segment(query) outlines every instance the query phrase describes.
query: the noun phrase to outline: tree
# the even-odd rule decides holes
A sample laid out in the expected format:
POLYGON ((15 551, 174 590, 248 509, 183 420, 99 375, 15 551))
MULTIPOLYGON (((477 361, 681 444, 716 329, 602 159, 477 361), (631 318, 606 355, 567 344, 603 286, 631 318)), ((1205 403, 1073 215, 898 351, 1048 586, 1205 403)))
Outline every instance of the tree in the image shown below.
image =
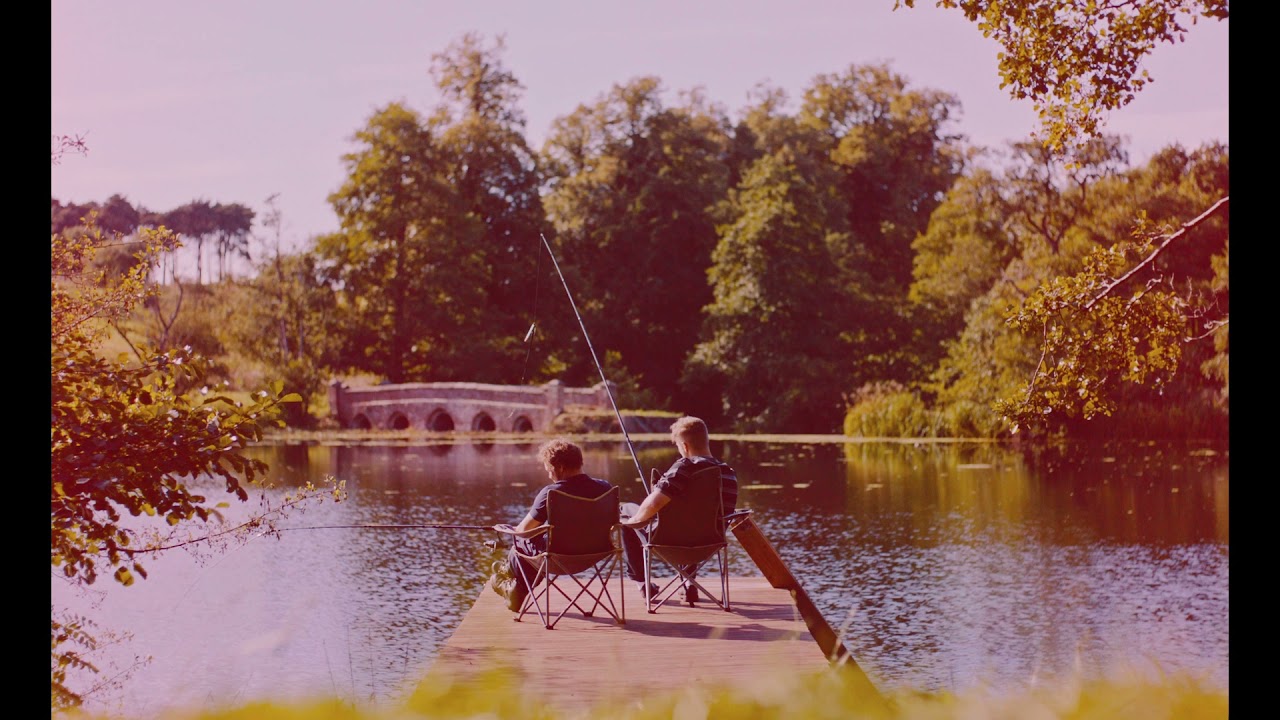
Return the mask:
POLYGON ((1024 390, 1001 399, 998 410, 1023 427, 1044 426, 1047 412, 1085 420, 1107 417, 1136 404, 1177 404, 1191 417, 1211 418, 1226 410, 1226 331, 1229 302, 1225 274, 1228 253, 1227 152, 1218 144, 1189 154, 1175 146, 1158 153, 1146 167, 1129 173, 1122 184, 1114 180, 1099 187, 1102 208, 1124 207, 1137 220, 1130 239, 1104 244, 1083 260, 1083 269, 1046 282, 1008 319, 1011 325, 1039 339, 1039 359, 1024 390), (1222 381, 1217 407, 1203 399, 1205 388, 1213 379, 1222 381), (1210 202, 1209 207, 1191 220, 1181 220, 1210 202), (1204 374, 1181 372, 1185 366, 1204 370, 1204 374))
MULTIPOLYGON (((1161 392, 1180 366, 1183 345, 1214 339, 1214 358, 1195 367, 1224 383, 1218 397, 1227 397, 1226 287, 1222 274, 1228 263, 1225 225, 1221 244, 1214 242, 1197 275, 1215 277, 1207 303, 1200 283, 1175 284, 1175 274, 1161 271, 1175 244, 1187 243, 1226 218, 1230 195, 1224 193, 1186 214, 1155 225, 1140 214, 1129 226, 1128 240, 1100 245, 1075 274, 1048 280, 1010 314, 1009 323, 1037 337, 1043 362, 1035 365, 1018 395, 1003 398, 998 407, 1016 427, 1040 428, 1056 413, 1083 420, 1109 415, 1115 409, 1116 378, 1161 392), (1191 322, 1202 323, 1203 332, 1192 331, 1191 322), (1120 298, 1121 287, 1132 295, 1120 298)), ((1043 147, 1071 167, 1081 160, 1077 151, 1099 137, 1107 114, 1126 105, 1150 80, 1140 61, 1160 42, 1178 43, 1199 18, 1228 20, 1228 0, 1157 0, 1139 3, 1098 3, 1093 0, 937 0, 938 7, 958 8, 1001 46, 999 77, 1015 98, 1030 98, 1041 115, 1043 147)), ((913 0, 896 0, 894 8, 914 5, 913 0)))
MULTIPOLYGON (((524 368, 532 363, 532 377, 547 379, 546 357, 531 358, 532 347, 523 341, 538 290, 538 268, 548 268, 540 237, 545 225, 537 157, 525 140, 525 117, 518 104, 524 88, 502 62, 505 41, 500 35, 490 48, 483 45, 480 36, 470 33, 432 57, 431 74, 443 100, 427 120, 426 129, 435 139, 443 158, 439 168, 446 186, 456 195, 456 208, 478 223, 478 237, 457 260, 476 263, 480 295, 465 317, 458 316, 466 328, 453 336, 451 350, 455 367, 466 369, 453 377, 484 382, 515 383, 527 379, 524 368)), ((429 371, 436 379, 447 379, 444 367, 434 366, 429 371)), ((429 372, 424 365, 415 375, 429 372)))
POLYGON ((254 213, 252 209, 237 203, 226 204, 216 203, 213 208, 215 220, 215 249, 218 260, 219 281, 225 280, 227 270, 227 261, 229 256, 235 255, 247 261, 251 260, 248 248, 248 238, 252 228, 254 213))
POLYGON ((272 234, 268 237, 255 276, 241 287, 222 287, 223 294, 240 299, 233 303, 240 308, 225 323, 229 344, 246 357, 259 361, 270 375, 284 380, 284 391, 300 394, 302 401, 284 408, 284 418, 290 427, 304 427, 313 420, 307 411, 312 399, 324 390, 328 367, 336 363, 342 312, 337 303, 337 294, 332 285, 332 273, 323 267, 317 253, 306 251, 288 254, 282 247, 283 218, 273 194, 266 202, 268 207, 263 224, 272 234))
POLYGON ((180 236, 194 240, 195 245, 196 275, 195 279, 197 286, 203 282, 203 260, 205 243, 219 231, 219 214, 214 204, 207 200, 201 199, 187 203, 163 214, 163 224, 180 236))
POLYGON ((483 224, 459 204, 459 196, 448 184, 444 170, 449 158, 417 113, 396 102, 374 113, 366 128, 355 134, 361 148, 343 157, 349 177, 329 199, 340 219, 342 232, 317 238, 316 251, 335 275, 350 322, 344 331, 345 364, 401 383, 409 379, 452 379, 458 368, 451 350, 456 339, 463 335, 486 286, 484 267, 476 252, 483 224))
POLYGON ((882 65, 852 66, 839 73, 819 75, 805 91, 797 122, 816 131, 820 140, 809 148, 836 169, 837 185, 846 205, 846 230, 832 246, 832 256, 839 275, 834 281, 845 288, 850 300, 840 317, 854 343, 849 356, 857 359, 846 370, 856 384, 869 380, 916 380, 925 372, 918 359, 921 354, 921 320, 911 316, 907 295, 912 276, 912 241, 926 229, 929 217, 965 166, 962 137, 949 130, 960 103, 953 95, 935 90, 910 88, 906 79, 882 65))
MULTIPOLYGON (((217 507, 188 484, 193 477, 206 476, 220 480, 229 494, 246 501, 247 490, 267 469, 265 464, 239 454, 247 445, 262 438, 263 429, 274 423, 281 404, 296 401, 298 396, 282 394, 277 383, 254 394, 251 400, 238 403, 212 389, 189 394, 182 389, 200 381, 204 359, 184 348, 156 354, 141 348, 138 362, 101 357, 100 346, 108 325, 129 315, 154 289, 146 280, 156 255, 174 250, 178 239, 165 230, 143 229, 135 244, 137 261, 125 274, 113 277, 90 262, 102 248, 124 241, 95 227, 91 219, 85 233, 53 233, 51 240, 51 564, 55 575, 74 587, 92 584, 104 570, 124 586, 148 575, 142 560, 168 549, 193 545, 234 529, 211 531, 201 538, 179 538, 177 531, 218 519, 217 507), (126 520, 125 515, 159 520, 157 524, 126 520)), ((51 691, 54 710, 79 705, 83 697, 68 681, 68 670, 97 671, 83 651, 91 651, 95 642, 84 621, 61 615, 55 603, 51 628, 51 691)), ((269 526, 274 515, 309 496, 306 492, 255 515, 251 523, 269 526)))
MULTIPOLYGON (((1081 140, 1100 135, 1107 115, 1127 105, 1153 79, 1140 63, 1160 42, 1180 43, 1188 30, 1185 23, 1196 24, 1199 18, 1226 20, 1229 16, 1229 0, 1144 0, 1140 2, 1098 2, 1094 0, 937 0, 936 7, 960 9, 969 21, 975 22, 985 37, 993 38, 1002 48, 997 65, 1002 87, 1008 87, 1011 97, 1031 100, 1041 120, 1043 140, 1054 151, 1070 150, 1081 140)), ((895 0, 895 8, 915 6, 915 0, 895 0)))
POLYGON ((805 174, 785 152, 764 156, 754 164, 727 200, 729 221, 722 229, 709 274, 714 290, 714 301, 707 307, 703 341, 698 344, 686 370, 685 383, 712 387, 721 393, 721 414, 735 430, 746 432, 833 432, 840 424, 842 378, 836 371, 844 354, 839 321, 831 309, 840 307, 839 289, 827 280, 832 261, 829 247, 833 228, 840 227, 843 209, 826 190, 821 175, 805 174))
MULTIPOLYGON (((616 86, 592 104, 556 120, 542 153, 548 184, 546 205, 561 263, 569 275, 593 343, 611 369, 611 378, 624 387, 644 387, 650 394, 643 401, 651 405, 686 404, 679 381, 682 368, 697 339, 700 321, 698 309, 712 300, 706 273, 716 241, 714 207, 727 189, 725 117, 720 109, 710 104, 696 91, 684 96, 680 105, 667 107, 659 79, 644 77, 616 86)), ((587 348, 577 345, 566 357, 569 381, 584 381, 595 372, 587 348)))

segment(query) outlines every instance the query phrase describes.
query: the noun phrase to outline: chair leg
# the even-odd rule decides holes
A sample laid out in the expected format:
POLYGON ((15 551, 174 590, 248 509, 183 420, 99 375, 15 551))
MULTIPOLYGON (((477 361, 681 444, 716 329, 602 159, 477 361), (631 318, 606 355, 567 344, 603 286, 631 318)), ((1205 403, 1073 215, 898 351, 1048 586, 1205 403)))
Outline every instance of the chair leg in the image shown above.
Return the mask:
POLYGON ((643 550, 643 557, 645 568, 644 579, 645 577, 644 590, 647 612, 653 614, 656 610, 653 604, 654 599, 649 592, 652 586, 651 577, 651 550, 646 546, 643 550))

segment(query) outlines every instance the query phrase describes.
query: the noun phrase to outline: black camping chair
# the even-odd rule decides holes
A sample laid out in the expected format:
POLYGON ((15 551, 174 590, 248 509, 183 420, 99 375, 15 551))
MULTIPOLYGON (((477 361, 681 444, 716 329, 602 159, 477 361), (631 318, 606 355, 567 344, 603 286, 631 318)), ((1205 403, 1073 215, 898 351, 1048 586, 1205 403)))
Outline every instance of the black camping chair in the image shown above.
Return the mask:
POLYGON ((552 629, 570 608, 576 608, 586 617, 591 617, 597 608, 601 608, 619 624, 625 624, 625 607, 623 595, 622 549, 618 509, 619 488, 614 487, 597 498, 589 499, 551 489, 548 498, 548 519, 545 524, 525 533, 498 529, 501 533, 522 538, 546 537, 546 550, 535 554, 526 554, 516 549, 516 555, 524 562, 516 563, 530 590, 514 619, 519 622, 527 612, 535 611, 547 629, 552 629), (553 589, 566 600, 566 604, 553 619, 552 598, 553 589), (618 579, 619 600, 616 605, 607 584, 616 572, 618 579))
POLYGON ((644 528, 646 532, 639 533, 643 549, 647 612, 654 613, 674 595, 689 585, 726 612, 731 610, 727 561, 728 545, 727 532, 750 515, 751 510, 739 510, 722 516, 721 473, 719 466, 702 469, 693 475, 684 493, 670 500, 644 528), (700 571, 712 562, 716 561, 720 585, 718 593, 711 593, 696 579, 700 571), (654 561, 668 566, 677 573, 651 595, 651 589, 657 587, 652 581, 654 561))

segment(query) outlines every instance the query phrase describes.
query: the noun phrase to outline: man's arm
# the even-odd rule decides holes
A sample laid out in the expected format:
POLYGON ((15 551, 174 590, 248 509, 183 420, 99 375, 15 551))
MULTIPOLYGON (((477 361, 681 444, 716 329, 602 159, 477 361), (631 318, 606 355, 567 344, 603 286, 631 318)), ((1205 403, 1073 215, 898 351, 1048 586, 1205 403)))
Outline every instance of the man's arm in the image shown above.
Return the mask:
POLYGON ((515 528, 515 532, 523 532, 534 529, 542 525, 542 521, 536 520, 531 514, 527 514, 515 528))
POLYGON ((655 488, 644 500, 635 514, 621 524, 625 527, 638 527, 647 524, 670 501, 670 497, 655 488))

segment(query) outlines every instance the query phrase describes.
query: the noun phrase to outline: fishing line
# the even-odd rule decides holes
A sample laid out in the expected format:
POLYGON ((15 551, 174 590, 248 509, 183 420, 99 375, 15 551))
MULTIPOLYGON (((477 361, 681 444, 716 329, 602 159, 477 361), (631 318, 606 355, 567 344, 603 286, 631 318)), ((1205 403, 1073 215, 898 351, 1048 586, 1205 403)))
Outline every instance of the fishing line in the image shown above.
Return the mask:
POLYGON ((349 525, 331 525, 301 526, 274 528, 268 532, 291 530, 342 529, 439 529, 462 530, 481 530, 497 532, 492 525, 459 525, 437 524, 351 524, 349 525))
MULTIPOLYGON (((526 352, 526 356, 519 384, 523 385, 527 376, 529 361, 531 355, 532 347, 530 341, 534 336, 536 324, 536 320, 538 316, 538 302, 540 283, 540 252, 535 252, 535 264, 534 279, 535 281, 531 323, 523 341, 527 345, 526 352)), ((515 410, 514 407, 507 416, 509 417, 514 416, 515 410)))
POLYGON ((566 281, 553 252, 544 234, 540 233, 544 245, 562 282, 572 308, 581 328, 593 360, 601 376, 606 392, 612 406, 625 439, 632 458, 636 466, 639 478, 647 496, 650 490, 633 445, 615 401, 608 382, 591 342, 584 323, 575 303, 566 281))

